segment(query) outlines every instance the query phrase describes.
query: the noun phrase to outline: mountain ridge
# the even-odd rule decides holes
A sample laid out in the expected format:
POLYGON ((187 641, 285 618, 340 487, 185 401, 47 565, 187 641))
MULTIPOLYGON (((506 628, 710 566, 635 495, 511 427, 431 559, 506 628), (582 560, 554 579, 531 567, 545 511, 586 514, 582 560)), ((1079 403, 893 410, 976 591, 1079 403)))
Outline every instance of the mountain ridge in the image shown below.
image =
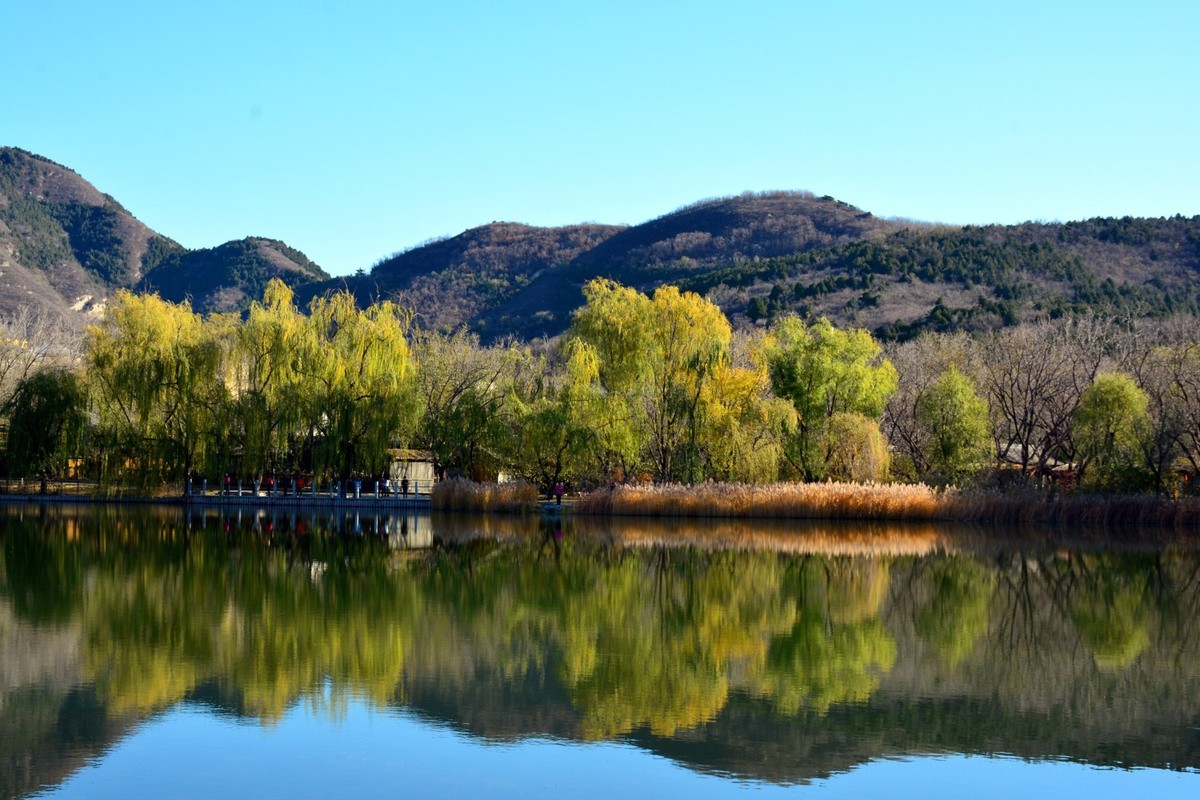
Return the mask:
POLYGON ((27 307, 78 324, 101 317, 107 302, 121 289, 136 291, 155 290, 171 302, 192 301, 203 311, 239 310, 258 297, 269 278, 278 277, 294 284, 327 278, 327 274, 300 252, 276 240, 254 237, 199 250, 190 250, 145 225, 108 194, 102 192, 72 170, 46 157, 15 147, 0 147, 0 315, 11 316, 27 307))
POLYGON ((363 304, 390 299, 412 310, 417 325, 432 328, 471 328, 485 340, 550 338, 566 330, 587 281, 606 277, 647 293, 668 282, 702 294, 718 304, 736 326, 765 325, 784 313, 829 317, 836 324, 866 328, 885 338, 904 339, 926 331, 983 330, 1064 314, 1100 313, 1134 317, 1200 314, 1200 216, 1095 218, 1076 222, 959 226, 882 218, 832 197, 803 192, 751 192, 696 202, 636 225, 579 224, 545 228, 516 222, 492 222, 394 254, 348 276, 332 277, 301 252, 274 238, 255 236, 193 251, 142 224, 117 202, 65 166, 17 148, 0 148, 0 315, 31 303, 73 318, 98 316, 115 290, 154 291, 175 302, 187 300, 202 312, 244 310, 276 276, 293 286, 299 304, 333 290, 348 290, 363 304))

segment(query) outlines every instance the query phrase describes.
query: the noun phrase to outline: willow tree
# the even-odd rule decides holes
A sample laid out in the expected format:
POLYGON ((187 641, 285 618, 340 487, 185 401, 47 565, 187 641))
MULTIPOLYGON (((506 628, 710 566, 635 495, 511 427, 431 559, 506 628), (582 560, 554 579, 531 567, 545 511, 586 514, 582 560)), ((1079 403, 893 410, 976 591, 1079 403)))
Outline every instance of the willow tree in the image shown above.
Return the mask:
POLYGON ((301 433, 303 384, 298 357, 307 323, 294 304, 292 289, 276 278, 267 285, 262 303, 253 303, 244 322, 238 325, 233 336, 228 370, 234 415, 234 428, 241 453, 241 469, 252 474, 297 467, 297 463, 285 464, 284 459, 290 455, 294 460, 300 444, 293 439, 301 433))
POLYGON ((575 312, 570 333, 564 342, 567 370, 563 399, 594 437, 598 461, 609 475, 632 475, 643 468, 644 430, 643 404, 639 400, 650 367, 645 358, 645 342, 648 336, 649 298, 634 290, 609 281, 595 280, 583 287, 587 303, 575 312))
POLYGON ((642 436, 631 410, 631 397, 611 392, 604 384, 601 371, 603 364, 598 351, 581 340, 567 340, 568 354, 564 399, 569 408, 569 414, 574 423, 588 431, 594 442, 596 464, 599 468, 598 477, 606 477, 631 474, 630 467, 641 464, 642 436))
POLYGON ((10 401, 4 408, 9 417, 10 426, 6 444, 6 458, 11 476, 38 476, 44 480, 65 474, 70 459, 81 454, 86 422, 87 400, 83 383, 75 373, 61 369, 48 369, 33 374, 20 383, 10 401))
POLYGON ((923 430, 926 445, 920 461, 925 467, 924 477, 933 474, 946 481, 957 482, 977 473, 988 464, 994 454, 990 413, 986 401, 977 394, 973 381, 952 367, 919 394, 916 405, 916 421, 923 430))
POLYGON ((764 482, 778 479, 784 441, 781 432, 795 427, 796 417, 792 404, 773 396, 761 340, 734 337, 731 350, 731 363, 719 365, 705 384, 701 400, 700 448, 705 460, 705 476, 724 481, 764 482))
POLYGON ((393 439, 411 434, 418 415, 419 403, 409 345, 406 336, 409 319, 390 301, 376 304, 360 311, 349 293, 341 292, 313 300, 306 323, 295 341, 296 395, 298 418, 319 442, 319 466, 344 480, 354 472, 380 473, 387 463, 387 451, 393 439))
POLYGON ((594 485, 605 482, 640 461, 641 435, 634 429, 626 403, 612 403, 600 379, 601 363, 596 349, 577 338, 567 338, 551 359, 538 359, 528 374, 533 378, 516 382, 509 397, 512 426, 509 432, 509 468, 515 473, 548 490, 561 481, 582 485, 594 485))
POLYGON ((772 387, 776 395, 791 402, 797 414, 797 422, 788 447, 789 460, 803 479, 812 480, 824 478, 827 470, 825 450, 822 446, 825 430, 831 417, 839 413, 856 413, 872 420, 878 420, 888 399, 897 387, 897 371, 883 355, 880 345, 864 330, 838 330, 824 317, 811 325, 792 315, 780 321, 772 331, 773 340, 768 348, 767 355, 772 387))
POLYGON ((856 412, 837 412, 827 420, 824 428, 822 445, 826 475, 828 479, 840 481, 869 482, 885 480, 889 474, 891 459, 887 441, 877 421, 856 412))
POLYGON ((1099 373, 1090 387, 1083 394, 1074 413, 1073 435, 1081 456, 1079 464, 1082 483, 1106 491, 1138 490, 1143 488, 1141 440, 1149 426, 1147 394, 1128 375, 1116 372, 1099 373))
POLYGON ((656 290, 650 305, 648 352, 650 367, 647 389, 644 399, 651 455, 659 477, 694 481, 703 478, 700 447, 704 418, 702 401, 714 378, 728 363, 731 327, 718 306, 693 293, 681 293, 675 286, 664 286, 656 290))
POLYGON ((208 324, 186 304, 172 304, 153 295, 136 295, 122 290, 108 310, 104 324, 90 328, 86 354, 87 374, 93 383, 101 440, 105 446, 101 464, 108 472, 130 468, 144 482, 182 477, 201 465, 218 437, 217 431, 228 396, 221 373, 222 345, 216 326, 208 324))
POLYGON ((571 335, 595 355, 598 380, 606 396, 604 425, 628 425, 638 438, 638 461, 663 480, 694 480, 701 477, 703 460, 701 450, 705 389, 719 369, 727 365, 732 328, 718 307, 693 293, 681 292, 671 285, 658 288, 652 298, 608 280, 594 280, 584 287, 587 304, 575 313, 571 335))

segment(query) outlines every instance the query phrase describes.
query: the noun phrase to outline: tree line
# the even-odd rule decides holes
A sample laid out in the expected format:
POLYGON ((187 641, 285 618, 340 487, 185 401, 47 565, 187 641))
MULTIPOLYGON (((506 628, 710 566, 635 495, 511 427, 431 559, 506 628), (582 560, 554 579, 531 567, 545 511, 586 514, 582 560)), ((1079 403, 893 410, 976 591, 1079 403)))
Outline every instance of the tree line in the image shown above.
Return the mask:
POLYGON ((322 480, 384 474, 397 447, 426 451, 439 474, 491 479, 506 473, 548 488, 561 481, 582 487, 627 481, 917 480, 958 484, 1062 478, 1093 490, 1179 492, 1200 465, 1200 348, 1196 321, 1136 322, 1092 317, 1064 318, 979 334, 930 334, 885 348, 865 330, 841 330, 826 320, 783 316, 767 329, 735 330, 714 302, 668 285, 648 295, 600 278, 589 283, 568 332, 555 342, 482 345, 472 333, 418 330, 407 311, 387 301, 361 309, 347 292, 317 298, 301 311, 287 285, 274 280, 244 316, 201 313, 151 295, 122 294, 75 348, 27 320, 8 320, 0 334, 0 401, 7 426, 5 453, 8 476, 53 478, 71 472, 103 482, 149 487, 196 477, 308 474, 322 480))

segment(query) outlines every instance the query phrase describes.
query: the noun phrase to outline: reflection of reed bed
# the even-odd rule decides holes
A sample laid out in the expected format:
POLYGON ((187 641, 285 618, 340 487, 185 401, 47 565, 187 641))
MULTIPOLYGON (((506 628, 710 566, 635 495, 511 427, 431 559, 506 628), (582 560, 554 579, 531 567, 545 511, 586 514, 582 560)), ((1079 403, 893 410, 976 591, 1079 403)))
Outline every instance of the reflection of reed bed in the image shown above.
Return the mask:
POLYGON ((909 520, 926 521, 950 518, 946 500, 949 494, 921 484, 781 483, 766 485, 727 484, 712 483, 695 486, 668 485, 656 486, 622 486, 591 493, 572 505, 576 514, 608 514, 630 516, 719 517, 872 520, 909 520))
POLYGON ((1184 552, 1200 549, 1200 533, 1162 528, 1091 528, 1054 526, 1035 523, 1018 525, 963 522, 895 522, 885 521, 616 517, 595 515, 572 517, 566 532, 610 547, 657 547, 739 551, 765 551, 798 555, 854 556, 870 558, 948 554, 967 554, 990 558, 1016 550, 1026 552, 1114 551, 1119 552, 1162 552, 1164 547, 1184 552))
POLYGON ((953 522, 967 522, 987 525, 1068 527, 1109 531, 1165 529, 1200 532, 1200 499, 1173 500, 1148 496, 1064 496, 1036 493, 1010 494, 940 490, 921 484, 829 483, 761 485, 723 484, 643 486, 620 486, 592 493, 579 499, 571 509, 578 515, 645 516, 683 518, 729 518, 953 522))
POLYGON ((538 503, 538 494, 534 485, 521 481, 502 483, 478 483, 459 477, 438 482, 431 492, 431 505, 434 510, 451 511, 517 512, 527 510, 538 503))
POLYGON ((1190 498, 1175 500, 1150 496, 1082 496, 1012 495, 974 493, 961 493, 946 499, 952 519, 987 524, 1065 527, 1109 533, 1118 531, 1136 535, 1141 532, 1151 536, 1154 531, 1169 530, 1180 532, 1200 533, 1200 501, 1190 498))
POLYGON ((926 522, 883 523, 834 521, 742 519, 655 519, 643 517, 619 520, 581 516, 572 520, 572 531, 578 535, 600 539, 609 544, 628 547, 697 547, 714 550, 768 551, 800 555, 812 554, 867 557, 923 555, 955 549, 953 544, 958 538, 944 526, 926 522))
POLYGON ((535 515, 493 515, 477 513, 440 512, 434 515, 432 523, 435 538, 442 541, 468 541, 476 539, 489 539, 502 541, 516 539, 526 541, 534 539, 541 534, 540 521, 535 515))

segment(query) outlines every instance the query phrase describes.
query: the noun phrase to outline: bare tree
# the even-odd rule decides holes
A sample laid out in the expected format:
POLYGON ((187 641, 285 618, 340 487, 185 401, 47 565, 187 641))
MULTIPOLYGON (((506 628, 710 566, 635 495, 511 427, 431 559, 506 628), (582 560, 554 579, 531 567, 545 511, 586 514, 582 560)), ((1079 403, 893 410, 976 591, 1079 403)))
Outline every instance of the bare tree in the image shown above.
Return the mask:
POLYGON ((417 362, 422 405, 424 414, 417 443, 432 452, 435 469, 440 477, 452 471, 467 474, 481 471, 483 465, 496 462, 496 440, 501 434, 500 408, 514 379, 517 367, 516 348, 502 344, 491 347, 481 347, 477 336, 461 330, 451 334, 434 331, 419 331, 414 335, 413 350, 417 362))
POLYGON ((972 362, 977 365, 977 384, 986 396, 994 418, 997 450, 1025 472, 1044 473, 1052 459, 1071 460, 1075 455, 1071 436, 1072 418, 1080 399, 1105 361, 1114 329, 1113 323, 1093 317, 1063 319, 997 331, 971 343, 976 350, 972 362))
POLYGON ((1156 490, 1160 492, 1167 490, 1171 472, 1181 458, 1189 463, 1193 472, 1200 471, 1200 321, 1191 317, 1177 317, 1162 321, 1142 321, 1128 326, 1115 338, 1114 357, 1121 369, 1133 376, 1149 400, 1150 427, 1143 435, 1142 447, 1145 466, 1154 478, 1156 490))
POLYGON ((917 407, 923 395, 934 381, 951 367, 956 367, 965 374, 976 375, 979 369, 970 362, 974 355, 964 334, 938 334, 934 333, 890 348, 887 354, 895 367, 899 377, 897 390, 888 401, 882 422, 882 428, 888 440, 900 458, 893 466, 903 471, 910 465, 913 473, 906 477, 919 478, 928 473, 929 434, 918 422, 917 407))
POLYGON ((53 366, 69 366, 77 362, 80 354, 81 338, 79 330, 57 315, 26 305, 8 317, 0 317, 0 410, 7 405, 20 384, 42 368, 53 366))

